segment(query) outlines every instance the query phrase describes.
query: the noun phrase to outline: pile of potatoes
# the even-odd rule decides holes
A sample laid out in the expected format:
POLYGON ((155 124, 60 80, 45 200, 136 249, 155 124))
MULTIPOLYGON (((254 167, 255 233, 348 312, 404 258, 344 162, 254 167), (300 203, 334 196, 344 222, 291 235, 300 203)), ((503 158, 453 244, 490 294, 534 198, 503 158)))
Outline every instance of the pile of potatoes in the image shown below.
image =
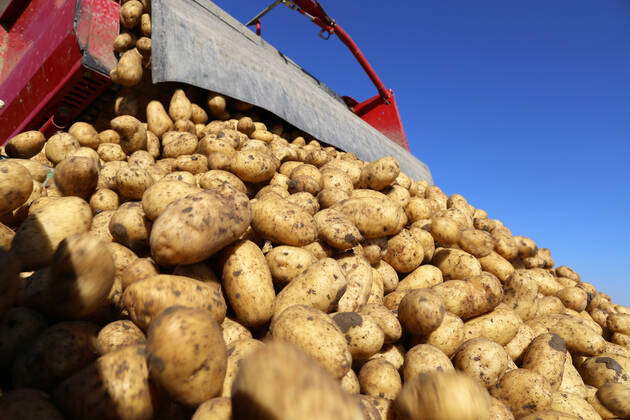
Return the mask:
MULTIPOLYGON (((615 303, 567 266, 555 267, 549 250, 512 231, 458 194, 447 196, 439 187, 408 178, 390 156, 369 163, 317 141, 243 102, 184 86, 151 86, 144 83, 120 93, 109 115, 92 124, 78 122, 48 138, 33 130, 11 138, 0 153, 0 419, 322 419, 326 420, 491 419, 630 419, 630 308, 615 303)), ((131 0, 122 5, 121 20, 130 33, 151 23, 146 4, 131 0), (131 10, 140 17, 127 25, 131 10)), ((127 80, 125 67, 119 64, 117 81, 127 80)))

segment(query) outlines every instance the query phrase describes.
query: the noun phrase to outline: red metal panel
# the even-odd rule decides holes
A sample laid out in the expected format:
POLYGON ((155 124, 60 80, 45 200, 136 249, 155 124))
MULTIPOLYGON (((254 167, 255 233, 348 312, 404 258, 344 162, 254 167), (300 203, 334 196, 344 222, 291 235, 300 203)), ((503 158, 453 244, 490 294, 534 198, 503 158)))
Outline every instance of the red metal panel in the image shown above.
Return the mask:
POLYGON ((393 93, 390 90, 390 99, 388 104, 379 94, 358 104, 354 99, 347 97, 343 97, 347 104, 351 107, 352 111, 365 121, 396 143, 409 150, 408 141, 393 93))

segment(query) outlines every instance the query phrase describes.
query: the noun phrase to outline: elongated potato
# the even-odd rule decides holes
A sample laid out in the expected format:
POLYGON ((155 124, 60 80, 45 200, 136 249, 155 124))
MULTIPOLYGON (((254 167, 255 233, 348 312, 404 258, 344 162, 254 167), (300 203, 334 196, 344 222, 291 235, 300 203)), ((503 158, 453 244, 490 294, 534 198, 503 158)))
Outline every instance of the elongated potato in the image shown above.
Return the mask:
POLYGON ((630 386, 612 382, 608 382, 599 388, 596 395, 601 404, 620 418, 630 418, 630 386))
POLYGON ((176 400, 187 405, 196 406, 220 393, 225 375, 227 364, 227 352, 220 328, 212 314, 204 309, 189 308, 173 306, 163 311, 151 324, 147 337, 147 349, 149 353, 149 369, 152 377, 176 400), (172 346, 175 341, 178 346, 172 346))
POLYGON ((163 213, 167 206, 173 202, 188 195, 201 192, 200 188, 181 181, 171 180, 164 180, 156 183, 147 188, 142 196, 142 207, 147 218, 151 220, 157 219, 160 214, 163 213))
POLYGON ((342 250, 347 250, 357 245, 363 238, 360 232, 348 218, 342 213, 333 209, 326 209, 315 213, 314 219, 318 232, 320 238, 329 245, 334 248, 342 250))
POLYGON ((13 242, 12 249, 21 261, 24 270, 33 270, 44 266, 52 262, 54 252, 61 241, 71 235, 87 232, 89 230, 92 218, 92 212, 88 204, 79 197, 63 197, 55 200, 28 216, 18 229, 13 242))
POLYGON ((550 409, 569 415, 573 415, 577 418, 585 420, 600 420, 601 418, 595 409, 583 398, 577 395, 564 392, 554 392, 552 395, 552 401, 550 407, 550 409))
POLYGON ((478 260, 471 255, 463 251, 449 248, 443 248, 435 251, 432 262, 432 264, 439 268, 442 272, 444 280, 457 279, 466 279, 466 278, 481 274, 481 266, 478 260))
POLYGON ((477 337, 484 337, 503 345, 508 344, 515 336, 522 321, 515 312, 504 308, 498 308, 493 311, 485 315, 480 316, 467 321, 464 325, 464 335, 465 339, 469 339, 477 337))
POLYGON ((15 158, 28 159, 38 154, 43 149, 46 139, 42 133, 38 131, 33 130, 29 131, 23 132, 9 139, 5 146, 5 150, 8 156, 15 158))
POLYGON ((402 290, 429 288, 443 282, 442 272, 436 267, 430 264, 426 264, 420 266, 409 274, 402 280, 398 283, 398 288, 402 290))
POLYGON ((540 374, 547 379, 552 391, 557 391, 562 381, 567 351, 564 341, 557 334, 541 334, 531 342, 523 354, 522 367, 531 370, 540 374))
POLYGON ((223 266, 222 283, 231 306, 240 322, 247 327, 258 327, 268 322, 273 314, 275 295, 271 274, 266 262, 265 257, 259 247, 251 241, 240 241, 226 249, 224 253, 225 262, 223 266))
MULTIPOLYGON (((113 81, 125 87, 131 87, 139 84, 142 79, 143 73, 142 60, 142 56, 136 48, 133 48, 123 53, 114 69, 110 72, 110 76, 113 81)), ((139 1, 133 0, 137 3, 139 1)))
POLYGON ((551 390, 549 385, 545 378, 537 373, 527 369, 515 369, 509 371, 502 376, 494 387, 490 390, 492 395, 506 404, 512 411, 516 417, 523 417, 531 413, 548 408, 551 403, 551 390))
POLYGON ((123 303, 132 321, 142 329, 146 329, 149 325, 162 311, 170 306, 178 305, 193 308, 202 308, 208 310, 217 322, 222 322, 225 317, 226 309, 226 304, 220 289, 217 284, 205 283, 187 277, 172 275, 156 275, 145 279, 134 282, 125 289, 123 295, 123 303))
POLYGON ((402 327, 396 315, 381 304, 368 304, 361 306, 360 313, 371 316, 377 323, 384 334, 384 343, 390 343, 397 342, 400 338, 402 334, 402 327))
POLYGON ((312 216, 307 213, 298 206, 284 200, 272 199, 261 199, 252 205, 252 227, 263 238, 281 244, 295 246, 303 246, 315 241, 317 238, 317 226, 312 216))
POLYGON ((222 386, 221 395, 223 397, 231 397, 232 393, 232 386, 238 372, 242 360, 259 349, 264 346, 263 342, 252 338, 243 338, 227 346, 227 360, 226 371, 222 386))
POLYGON ((343 377, 351 367, 352 357, 342 331, 333 320, 321 311, 315 308, 303 305, 293 305, 283 311, 273 319, 270 329, 274 339, 288 342, 296 346, 312 357, 333 376, 339 379, 343 377), (327 343, 323 347, 321 343, 327 343))
POLYGON ((364 418, 359 406, 352 396, 341 389, 340 385, 309 357, 291 345, 285 343, 271 342, 243 361, 234 384, 232 398, 233 415, 234 419, 256 418, 262 412, 266 413, 267 418, 310 418, 314 412, 319 420, 360 420, 364 418), (302 387, 302 383, 310 383, 310 387, 302 387), (280 387, 284 392, 276 392, 280 387))
POLYGON ((366 238, 375 238, 397 234, 402 228, 403 221, 406 216, 401 206, 387 198, 361 197, 341 201, 332 207, 342 212, 350 219, 363 235, 366 238))
POLYGON ((251 217, 249 201, 246 195, 235 189, 228 184, 224 184, 220 189, 206 190, 180 199, 167 208, 155 221, 151 230, 150 241, 151 252, 155 261, 161 265, 191 264, 204 260, 234 241, 246 230, 250 223, 251 217))
POLYGON ((347 286, 337 304, 337 310, 343 312, 355 312, 363 305, 367 303, 372 288, 373 278, 373 272, 367 260, 361 256, 356 255, 352 256, 344 257, 338 260, 339 265, 344 272, 347 282, 347 286))

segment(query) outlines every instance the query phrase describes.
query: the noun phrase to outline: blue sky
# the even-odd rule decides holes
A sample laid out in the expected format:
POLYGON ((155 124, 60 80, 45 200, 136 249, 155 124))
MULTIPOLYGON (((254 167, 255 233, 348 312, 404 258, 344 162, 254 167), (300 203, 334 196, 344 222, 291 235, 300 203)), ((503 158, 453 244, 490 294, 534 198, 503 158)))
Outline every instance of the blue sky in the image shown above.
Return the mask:
MULTIPOLYGON (((630 306, 630 244, 624 239, 630 235, 630 0, 531 0, 527 2, 440 0, 382 2, 377 0, 349 1, 320 0, 325 9, 353 36, 388 87, 394 89, 413 153, 430 165, 435 181, 447 194, 462 193, 473 205, 487 210, 492 217, 502 220, 516 234, 532 237, 539 246, 550 248, 557 265, 570 265, 585 279, 612 296, 614 302, 630 306)), ((344 46, 335 37, 325 42, 317 37, 317 28, 297 13, 280 6, 263 20, 263 37, 339 93, 361 99, 374 95, 374 89, 344 46)), ((214 0, 240 21, 247 21, 272 0, 214 0)))

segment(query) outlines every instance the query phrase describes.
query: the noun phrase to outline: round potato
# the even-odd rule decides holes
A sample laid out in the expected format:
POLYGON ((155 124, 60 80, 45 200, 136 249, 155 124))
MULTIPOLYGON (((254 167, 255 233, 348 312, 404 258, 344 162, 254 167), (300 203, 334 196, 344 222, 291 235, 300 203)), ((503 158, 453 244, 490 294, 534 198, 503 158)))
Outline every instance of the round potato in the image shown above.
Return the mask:
POLYGON ((429 344, 420 344, 411 348, 404 356, 404 363, 402 367, 402 372, 405 384, 419 375, 436 371, 445 372, 454 371, 453 365, 450 359, 439 349, 429 344))
POLYGON ((116 189, 122 197, 132 200, 141 200, 145 191, 154 183, 153 179, 147 170, 137 166, 126 165, 120 168, 116 174, 116 189))
POLYGON ((421 343, 432 345, 440 350, 449 357, 452 356, 464 340, 464 325, 461 319, 457 316, 449 312, 445 312, 442 323, 438 327, 425 337, 419 337, 421 343))
POLYGON ((64 196, 77 196, 85 199, 89 198, 94 191, 97 185, 98 175, 98 167, 96 161, 86 157, 76 156, 72 156, 63 160, 56 166, 54 176, 55 183, 64 196))
POLYGON ((410 290, 402 299, 398 307, 398 316, 404 330, 411 334, 420 335, 427 335, 438 328, 443 321, 446 310, 438 295, 428 289, 410 290))
POLYGON ((495 385, 498 380, 500 375, 507 369, 508 363, 508 356, 503 346, 484 338, 477 338, 464 342, 453 356, 453 363, 456 369, 465 373, 487 388, 495 385))
POLYGON ((132 322, 128 320, 117 320, 105 325, 99 332, 97 338, 97 346, 98 350, 101 355, 122 349, 123 347, 147 344, 146 343, 146 338, 143 332, 132 322))
POLYGON ((382 359, 371 359, 362 366, 358 376, 361 392, 366 395, 394 400, 402 388, 401 378, 396 368, 390 363, 382 359))
POLYGON ((464 279, 481 274, 482 269, 478 260, 471 255, 463 251, 455 249, 442 248, 435 251, 433 258, 432 263, 442 271, 444 280, 459 279, 464 279))
POLYGON ((280 285, 288 283, 307 269, 310 265, 314 264, 317 260, 313 253, 303 248, 288 246, 277 246, 265 255, 266 260, 270 270, 274 283, 280 285))
POLYGON ((192 416, 191 420, 232 420, 232 408, 231 399, 226 397, 217 397, 206 401, 199 406, 192 416))
POLYGON ((425 253, 421 243, 417 241, 414 235, 408 230, 404 229, 388 240, 387 248, 382 258, 395 269, 398 273, 408 273, 413 271, 420 266, 423 261, 425 253))
POLYGON ((5 150, 8 156, 15 158, 28 159, 38 154, 43 148, 46 141, 45 137, 41 132, 33 130, 34 131, 29 131, 23 132, 9 139, 5 146, 5 150))
POLYGON ((353 360, 367 360, 382 348, 384 341, 384 334, 379 325, 371 316, 354 312, 339 312, 332 315, 332 319, 344 335, 348 344, 348 348, 352 356, 353 360))
POLYGON ((363 197, 357 197, 342 201, 334 205, 332 208, 339 210, 349 218, 365 238, 375 238, 397 234, 402 228, 404 220, 406 217, 402 208, 399 204, 392 201, 387 198, 363 197))
POLYGON ((4 197, 0 205, 0 215, 16 209, 26 202, 29 198, 33 190, 33 182, 29 172, 25 167, 17 163, 8 161, 0 161, 0 196, 4 197))
POLYGON ((45 145, 45 154, 47 159, 51 162, 56 165, 74 152, 81 146, 75 137, 68 133, 63 132, 59 132, 49 138, 45 145))
POLYGON ((139 202, 127 202, 120 206, 115 212, 110 221, 109 228, 111 234, 114 240, 137 253, 143 253, 148 247, 148 240, 151 229, 151 222, 145 217, 144 212, 139 202))

